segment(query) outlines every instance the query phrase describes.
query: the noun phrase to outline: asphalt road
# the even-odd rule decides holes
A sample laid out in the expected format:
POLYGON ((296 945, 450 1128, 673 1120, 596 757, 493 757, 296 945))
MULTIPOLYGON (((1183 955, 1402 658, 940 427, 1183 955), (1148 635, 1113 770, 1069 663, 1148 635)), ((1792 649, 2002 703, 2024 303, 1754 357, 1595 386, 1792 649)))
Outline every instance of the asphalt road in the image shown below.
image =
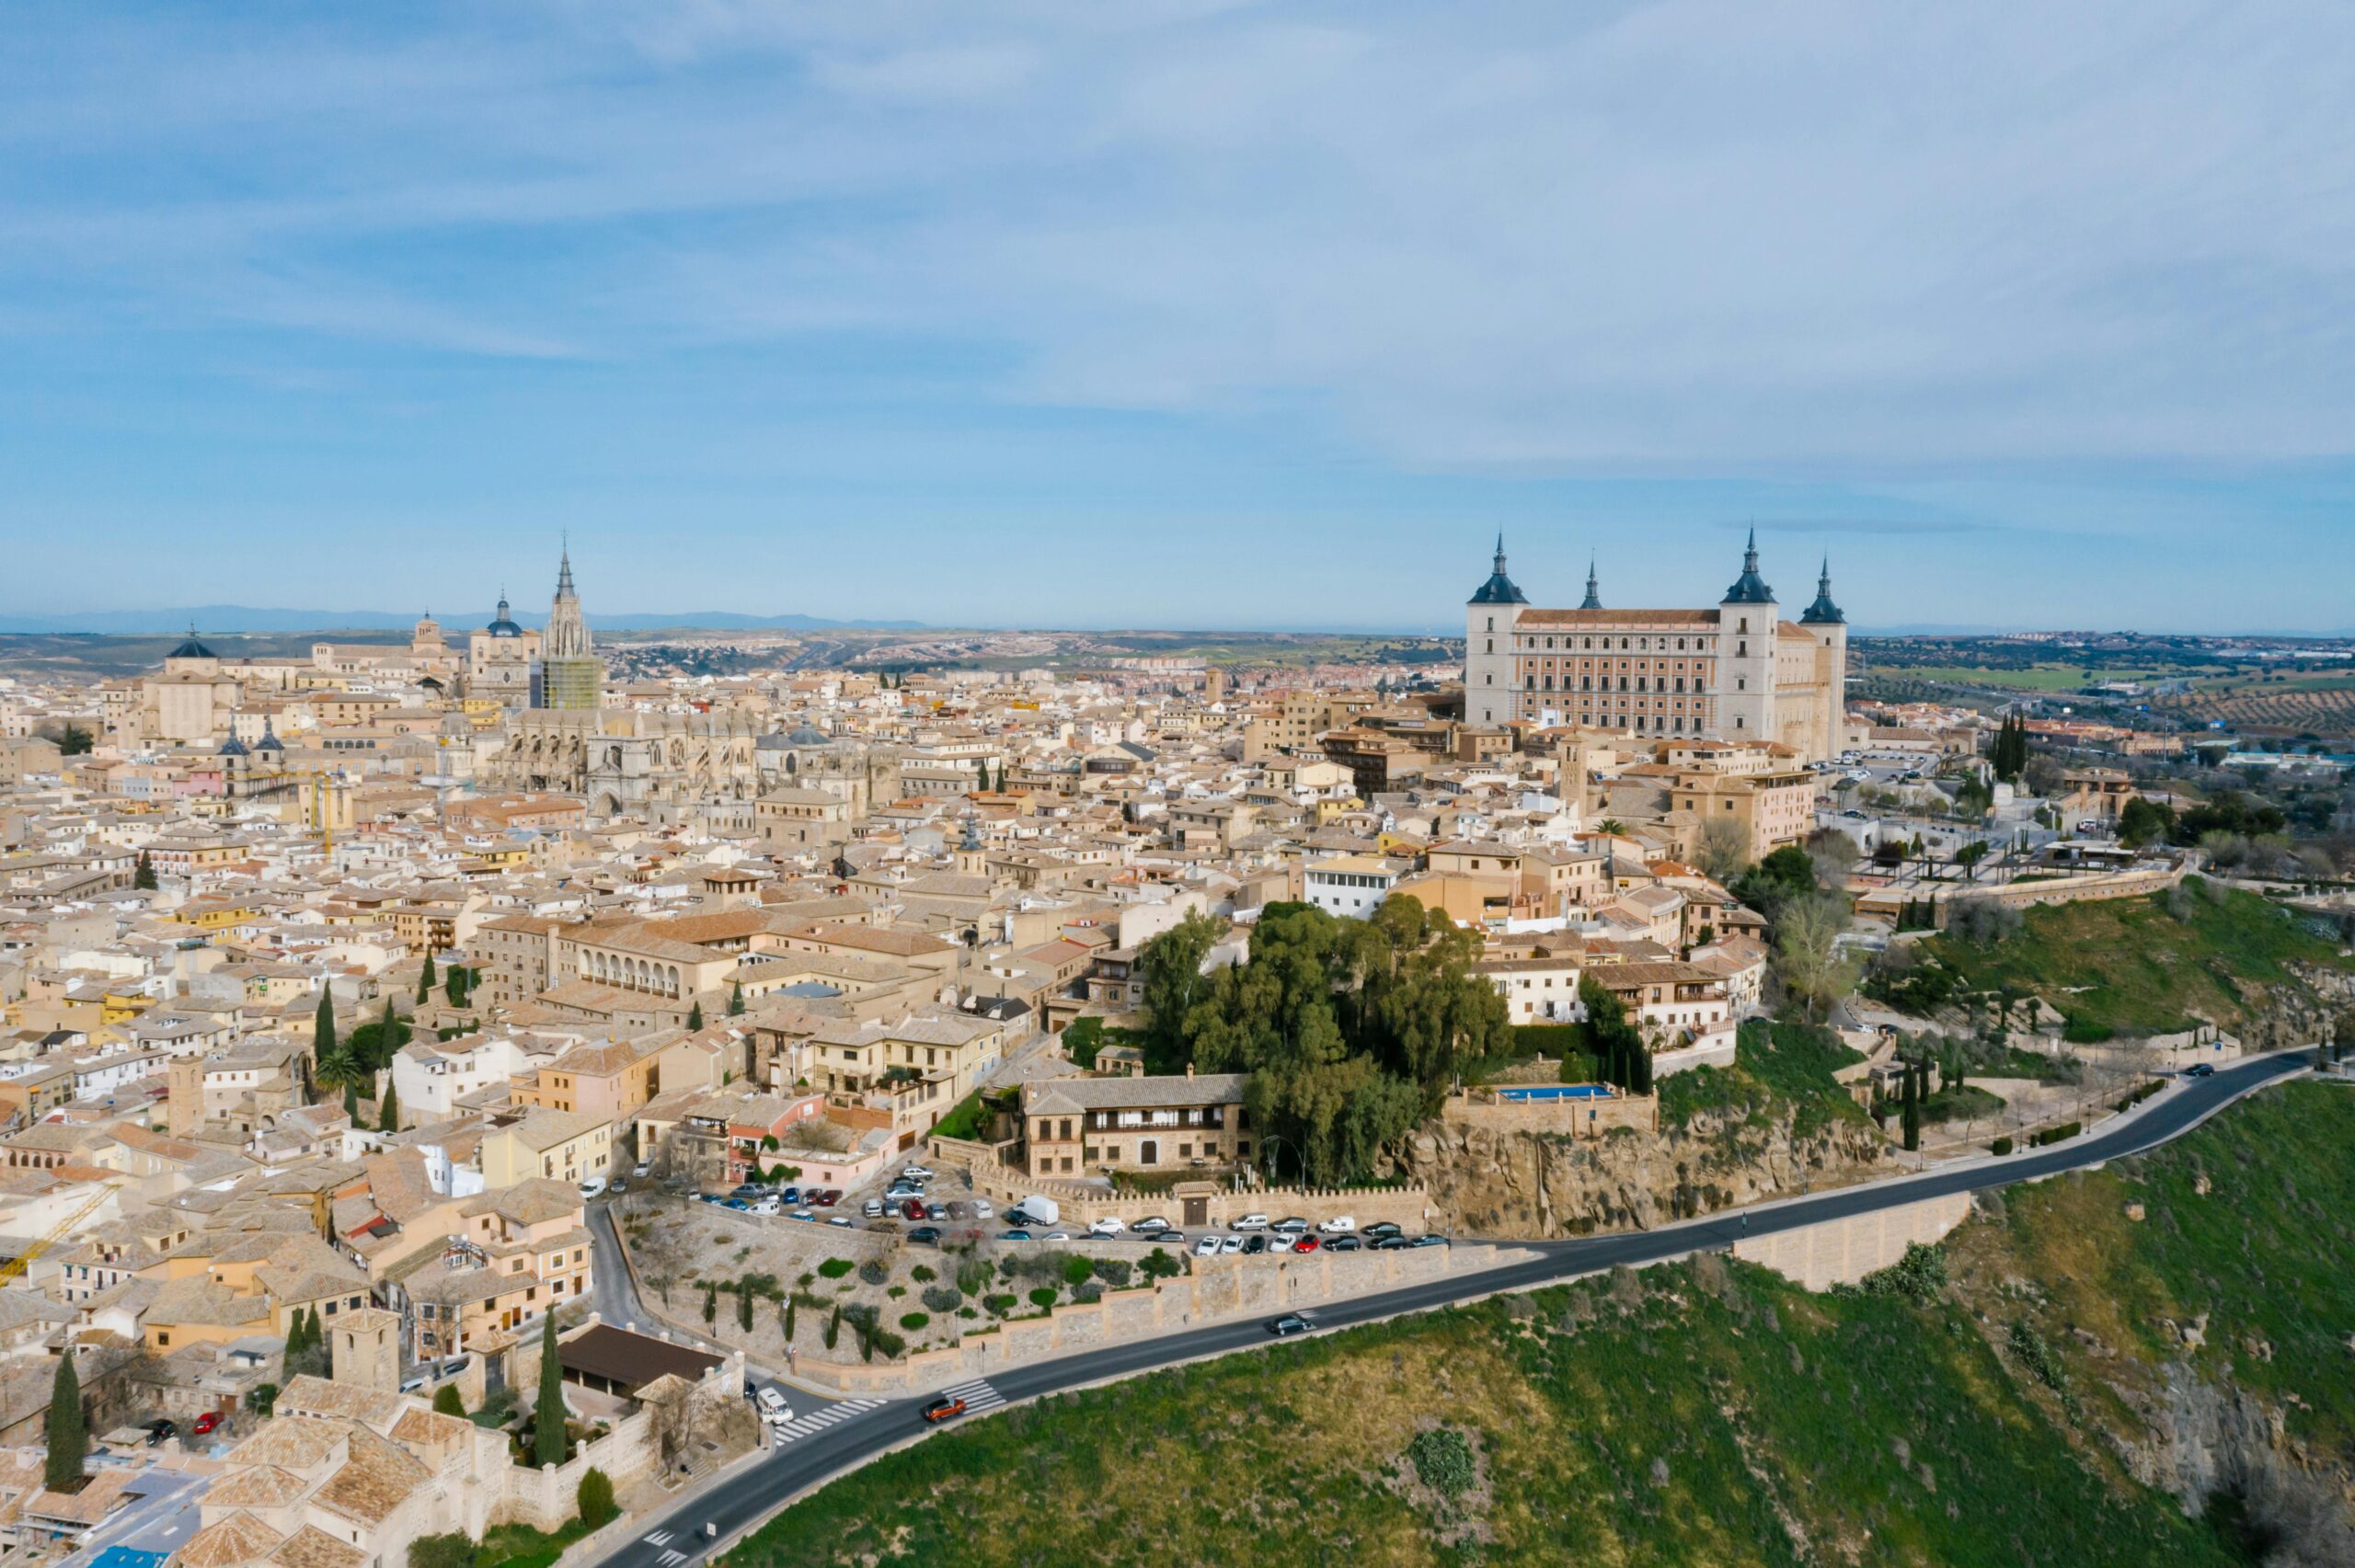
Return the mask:
MULTIPOLYGON (((2097 1164, 2154 1147, 2182 1134, 2238 1095, 2308 1067, 2311 1054, 2301 1050, 2253 1058, 2219 1070, 2212 1078, 2186 1081, 2116 1129, 2043 1150, 1772 1204, 1748 1210, 1747 1234, 1764 1235, 1954 1193, 1997 1187, 2097 1164)), ((600 1561, 600 1568, 685 1568, 808 1491, 921 1434, 920 1397, 891 1400, 759 1458, 649 1523, 600 1561), (706 1523, 716 1528, 716 1539, 702 1537, 706 1523)), ((1569 1241, 1515 1243, 1539 1252, 1536 1258, 1320 1307, 1308 1313, 1321 1331, 1432 1309, 1502 1291, 1524 1289, 1622 1265, 1642 1265, 1700 1251, 1726 1249, 1744 1232, 1740 1210, 1657 1230, 1569 1241)), ((1011 1368, 990 1376, 987 1384, 1010 1403, 1200 1358, 1272 1344, 1262 1322, 1255 1319, 1190 1330, 1011 1368)))

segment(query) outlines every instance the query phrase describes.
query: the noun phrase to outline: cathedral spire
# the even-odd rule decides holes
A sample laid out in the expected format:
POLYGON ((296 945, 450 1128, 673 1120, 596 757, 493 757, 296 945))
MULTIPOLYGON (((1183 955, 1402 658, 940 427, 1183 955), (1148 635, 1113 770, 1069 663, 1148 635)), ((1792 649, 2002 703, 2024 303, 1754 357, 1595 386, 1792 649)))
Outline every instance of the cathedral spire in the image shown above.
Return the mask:
POLYGON ((1583 610, 1598 611, 1603 608, 1599 598, 1599 586, 1594 559, 1591 555, 1590 570, 1586 584, 1585 597, 1580 608, 1583 610))

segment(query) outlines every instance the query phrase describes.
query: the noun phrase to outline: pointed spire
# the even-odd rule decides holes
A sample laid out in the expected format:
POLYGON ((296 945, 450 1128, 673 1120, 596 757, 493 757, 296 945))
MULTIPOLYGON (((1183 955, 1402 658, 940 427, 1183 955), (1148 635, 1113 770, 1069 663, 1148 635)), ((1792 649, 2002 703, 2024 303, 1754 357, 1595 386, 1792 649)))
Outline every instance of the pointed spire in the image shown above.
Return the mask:
POLYGON ((1470 602, 1476 604, 1527 603, 1526 597, 1508 577, 1503 537, 1500 530, 1497 538, 1490 578, 1476 590, 1470 602))
POLYGON ((1816 598, 1801 617, 1801 624, 1837 624, 1844 622, 1844 616, 1831 597, 1828 555, 1828 552, 1823 558, 1816 598))
POLYGON ((1594 559, 1591 555, 1589 576, 1587 579, 1585 598, 1580 608, 1583 610, 1600 610, 1603 608, 1599 598, 1599 586, 1594 559))
POLYGON ((1775 598, 1772 589, 1764 583, 1759 573, 1758 553, 1755 542, 1755 523, 1749 528, 1741 575, 1728 591, 1723 601, 1729 603, 1774 603, 1775 598))

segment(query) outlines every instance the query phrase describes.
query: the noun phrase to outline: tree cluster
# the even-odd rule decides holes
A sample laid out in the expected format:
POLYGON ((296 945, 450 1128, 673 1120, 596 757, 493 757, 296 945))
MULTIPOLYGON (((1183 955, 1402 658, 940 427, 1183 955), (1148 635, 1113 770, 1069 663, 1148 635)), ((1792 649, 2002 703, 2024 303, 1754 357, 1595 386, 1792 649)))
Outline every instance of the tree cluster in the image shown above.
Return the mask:
POLYGON ((1596 1061, 1596 1070, 1602 1081, 1637 1095, 1650 1094, 1653 1082, 1650 1047, 1617 997, 1589 974, 1580 979, 1580 1000, 1586 1012, 1585 1034, 1587 1047, 1596 1061))
POLYGON ((1991 747, 1990 761, 1997 778, 2016 782, 2027 769, 2029 756, 2028 739, 2023 718, 2012 715, 2002 721, 1991 747))
POLYGON ((1381 1151, 1433 1112, 1462 1060, 1504 1051, 1511 1036, 1504 998, 1470 968, 1479 953, 1479 939, 1407 895, 1389 898, 1365 921, 1345 920, 1304 903, 1272 903, 1252 929, 1249 959, 1204 977, 1199 970, 1217 931, 1206 921, 1188 921, 1149 943, 1143 952, 1146 1000, 1153 1011, 1147 1047, 1159 1071, 1183 1068, 1247 1073, 1246 1104, 1263 1146, 1275 1145, 1270 1169, 1284 1177, 1327 1185, 1369 1176, 1381 1151))

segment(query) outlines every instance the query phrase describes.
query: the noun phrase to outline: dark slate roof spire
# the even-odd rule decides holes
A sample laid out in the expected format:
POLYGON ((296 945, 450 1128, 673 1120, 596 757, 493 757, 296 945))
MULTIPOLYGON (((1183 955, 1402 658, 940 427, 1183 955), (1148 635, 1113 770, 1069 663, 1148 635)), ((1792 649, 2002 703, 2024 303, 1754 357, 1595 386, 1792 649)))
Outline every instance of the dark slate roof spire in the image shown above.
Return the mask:
POLYGON ((1493 559, 1491 576, 1476 592, 1470 601, 1471 604, 1526 604, 1527 598, 1507 575, 1506 557, 1502 536, 1499 532, 1493 559))
POLYGON ((1603 608, 1600 601, 1598 580, 1593 558, 1591 556, 1590 570, 1586 584, 1585 598, 1580 606, 1580 610, 1598 611, 1603 608))
POLYGON ((1774 592, 1759 575, 1754 525, 1750 529, 1741 575, 1729 589, 1722 602, 1768 604, 1775 602, 1774 592))
POLYGON ((1832 599, 1830 591, 1828 553, 1823 560, 1816 598, 1801 617, 1801 624, 1836 624, 1844 623, 1844 616, 1832 599))

